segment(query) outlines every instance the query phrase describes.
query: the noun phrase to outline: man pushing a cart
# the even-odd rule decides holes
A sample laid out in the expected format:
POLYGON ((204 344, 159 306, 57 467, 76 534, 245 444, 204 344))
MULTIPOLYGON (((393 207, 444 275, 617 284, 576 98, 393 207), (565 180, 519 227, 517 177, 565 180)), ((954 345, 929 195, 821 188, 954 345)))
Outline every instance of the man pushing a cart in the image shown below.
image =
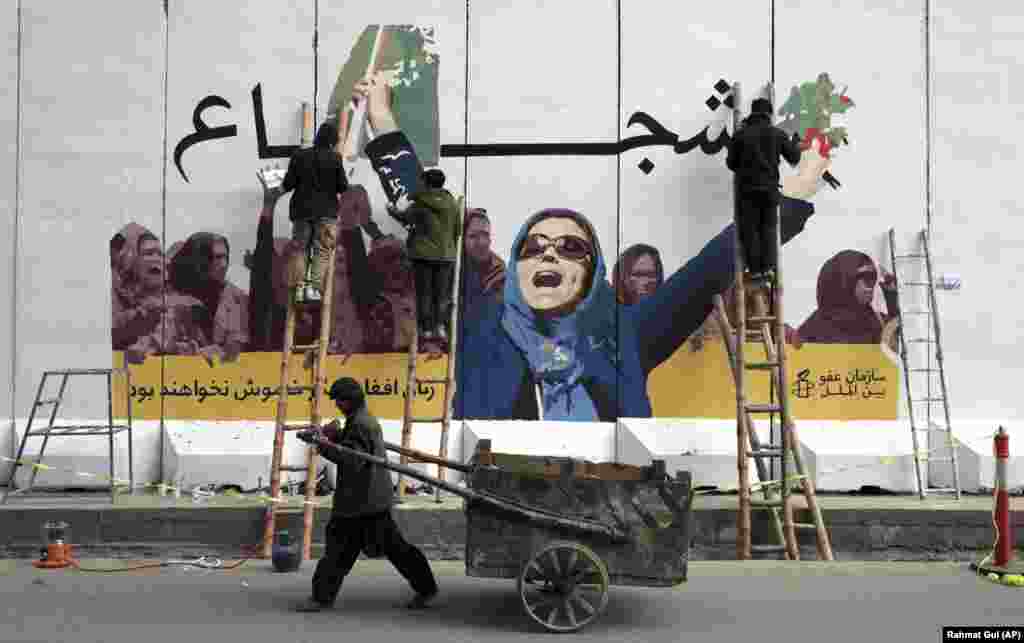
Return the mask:
POLYGON ((331 518, 326 528, 324 557, 319 560, 312 579, 312 596, 295 608, 301 612, 316 612, 333 607, 344 579, 352 569, 362 551, 371 557, 386 556, 417 593, 407 606, 414 609, 424 608, 438 593, 437 583, 424 553, 404 539, 392 517, 393 491, 390 470, 361 458, 331 448, 336 444, 386 460, 387 455, 379 422, 368 410, 363 389, 353 378, 343 377, 332 384, 328 394, 346 418, 344 427, 339 431, 337 419, 318 432, 301 432, 297 437, 318 446, 319 454, 337 465, 337 477, 331 518))

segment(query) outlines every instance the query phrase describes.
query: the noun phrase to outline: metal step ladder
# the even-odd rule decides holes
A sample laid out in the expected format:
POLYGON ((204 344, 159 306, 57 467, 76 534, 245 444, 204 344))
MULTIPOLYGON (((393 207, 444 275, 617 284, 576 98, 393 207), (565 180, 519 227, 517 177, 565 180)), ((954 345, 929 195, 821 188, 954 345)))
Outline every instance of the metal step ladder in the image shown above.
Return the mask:
MULTIPOLYGON (((739 489, 739 504, 737 520, 737 557, 741 560, 750 559, 753 554, 784 554, 787 560, 800 560, 796 529, 815 530, 819 560, 834 560, 829 538, 818 504, 813 483, 806 474, 795 424, 790 415, 789 389, 787 383, 783 302, 780 224, 776 226, 775 251, 777 259, 775 271, 765 283, 748 283, 739 234, 738 198, 734 198, 734 215, 736 238, 734 259, 736 271, 735 292, 737 329, 731 328, 721 295, 715 298, 716 317, 727 351, 735 384, 737 403, 737 454, 739 489), (770 512, 777 545, 752 545, 751 512, 754 508, 770 512), (746 391, 746 371, 768 372, 771 378, 771 395, 768 403, 748 402, 746 391), (768 415, 773 425, 778 419, 781 430, 781 441, 777 444, 762 445, 756 431, 754 415, 768 415), (795 523, 792 501, 792 482, 798 479, 813 523, 795 523), (752 502, 748 461, 754 458, 764 501, 752 502), (749 341, 761 341, 765 354, 764 360, 747 361, 744 344, 749 341), (771 479, 766 466, 768 458, 779 458, 780 474, 778 479, 771 479), (748 318, 746 308, 747 297, 753 297, 755 313, 748 318), (790 458, 796 473, 792 477, 788 472, 790 458), (765 301, 763 288, 768 289, 770 304, 765 301)), ((739 125, 740 85, 735 83, 733 89, 735 132, 739 125)))
MULTIPOLYGON (((454 377, 457 351, 458 321, 460 278, 464 241, 460 237, 459 244, 459 251, 456 257, 451 296, 452 303, 448 322, 448 339, 444 344, 447 361, 445 378, 441 379, 419 378, 416 371, 420 351, 419 340, 419 323, 415 325, 412 339, 409 346, 402 426, 401 447, 406 450, 411 449, 412 429, 415 424, 425 424, 442 423, 438 457, 446 460, 455 388, 454 377), (431 384, 442 385, 444 390, 442 417, 414 417, 413 412, 413 396, 419 384, 431 384)), ((408 486, 403 476, 399 473, 397 502, 401 502, 408 493, 408 486)), ((464 196, 458 198, 458 209, 460 213, 460 230, 465 220, 464 196)), ((411 463, 429 463, 428 461, 412 460, 403 452, 400 457, 400 463, 406 466, 411 463)), ((445 482, 446 468, 438 466, 438 479, 445 482)), ((435 487, 435 503, 441 503, 441 488, 435 487)))
POLYGON ((132 430, 131 387, 130 373, 126 365, 122 368, 106 369, 71 369, 48 371, 43 373, 17 454, 9 475, 4 496, 0 504, 5 504, 11 495, 29 493, 34 485, 38 468, 22 460, 28 438, 41 436, 43 440, 35 464, 42 464, 46 447, 50 437, 94 436, 108 436, 109 470, 111 501, 115 502, 116 489, 114 443, 114 435, 127 431, 128 447, 129 493, 134 493, 132 430), (66 395, 69 381, 72 376, 101 376, 107 379, 107 407, 108 415, 106 424, 55 425, 55 421, 66 395), (113 414, 113 375, 124 375, 126 379, 126 424, 115 424, 113 414), (26 487, 15 490, 15 477, 19 466, 30 466, 32 470, 26 487), (43 407, 50 407, 49 421, 44 428, 34 430, 33 426, 37 413, 43 407), (51 378, 60 378, 59 389, 55 397, 45 397, 47 380, 51 378))
MULTIPOLYGON (((895 249, 895 229, 889 229, 891 263, 900 303, 900 316, 898 333, 914 453, 915 471, 920 499, 925 499, 928 493, 953 494, 958 501, 962 497, 956 444, 952 431, 941 341, 941 332, 927 230, 920 231, 920 251, 898 256, 895 249), (931 487, 922 468, 922 461, 929 465, 947 463, 952 467, 953 487, 931 487), (903 321, 905 317, 922 317, 928 317, 931 323, 927 337, 908 337, 903 321), (937 449, 929 447, 921 450, 920 439, 922 435, 938 434, 943 436, 943 450, 948 449, 949 456, 931 457, 937 449), (915 310, 903 310, 906 302, 905 289, 926 289, 922 307, 915 310), (927 359, 923 367, 912 367, 909 351, 909 344, 921 344, 927 347, 927 359), (918 281, 903 281, 901 274, 908 262, 923 264, 924 274, 917 277, 918 281), (911 374, 924 375, 926 392, 924 397, 915 397, 911 374), (933 422, 932 407, 938 403, 942 404, 944 423, 933 422), (933 388, 937 382, 938 392, 933 388), (919 415, 923 410, 924 418, 919 415)), ((915 303, 921 299, 914 297, 915 303)))
MULTIPOLYGON (((264 558, 271 558, 278 506, 281 500, 281 472, 305 472, 305 499, 303 510, 302 560, 310 560, 317 480, 318 451, 314 445, 306 446, 305 464, 286 465, 282 463, 285 435, 290 432, 318 430, 322 419, 321 398, 325 395, 326 387, 324 367, 330 338, 334 284, 334 263, 336 247, 330 249, 321 301, 317 304, 296 304, 290 287, 281 359, 281 374, 276 416, 274 442, 270 478, 271 499, 265 512, 262 551, 264 558), (300 307, 311 309, 320 308, 319 338, 310 345, 295 345, 296 321, 300 307), (310 393, 309 420, 297 424, 287 422, 287 402, 291 392, 310 393), (304 369, 310 372, 309 385, 289 386, 293 355, 307 355, 304 369)), ((274 188, 283 178, 278 170, 261 172, 268 187, 274 188)), ((307 250, 307 276, 312 258, 307 250)))

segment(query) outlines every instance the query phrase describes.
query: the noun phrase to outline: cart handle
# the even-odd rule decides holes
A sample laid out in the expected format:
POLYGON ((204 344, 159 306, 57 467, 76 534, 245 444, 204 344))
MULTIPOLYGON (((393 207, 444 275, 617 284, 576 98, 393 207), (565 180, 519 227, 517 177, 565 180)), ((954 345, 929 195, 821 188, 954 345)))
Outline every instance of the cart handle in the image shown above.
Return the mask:
POLYGON ((411 467, 393 463, 386 458, 382 458, 357 450, 333 443, 315 443, 318 447, 333 451, 339 454, 353 456, 371 463, 424 482, 437 487, 466 499, 475 499, 477 494, 471 490, 459 487, 425 474, 411 467))
POLYGON ((434 464, 465 473, 469 473, 473 471, 474 467, 449 460, 420 451, 399 446, 388 442, 383 442, 386 449, 426 463, 434 464))

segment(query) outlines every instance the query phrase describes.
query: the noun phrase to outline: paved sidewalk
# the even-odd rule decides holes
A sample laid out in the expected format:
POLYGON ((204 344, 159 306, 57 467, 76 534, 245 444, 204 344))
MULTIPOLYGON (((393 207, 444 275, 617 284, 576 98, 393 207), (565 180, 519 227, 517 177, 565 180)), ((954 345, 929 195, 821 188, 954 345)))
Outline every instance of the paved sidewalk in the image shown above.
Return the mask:
MULTIPOLYGON (((307 563, 297 574, 274 574, 266 561, 252 561, 233 571, 205 571, 177 568, 118 573, 35 570, 27 561, 1 561, 0 570, 0 612, 5 626, 0 629, 0 640, 26 642, 180 643, 184 640, 236 643, 358 640, 367 643, 520 642, 524 640, 550 640, 524 614, 513 581, 465 578, 462 563, 433 563, 442 592, 432 609, 412 613, 399 606, 412 592, 385 561, 361 561, 346 582, 335 612, 307 615, 291 613, 288 606, 307 595, 313 566, 307 563)), ((674 589, 612 588, 608 608, 598 621, 573 637, 573 641, 727 642, 746 641, 828 641, 832 643, 872 641, 937 642, 941 625, 1024 624, 1024 590, 1000 586, 980 578, 961 565, 945 563, 757 563, 693 562, 690 581, 674 589)), ((124 566, 126 561, 87 561, 81 564, 98 567, 124 566)))

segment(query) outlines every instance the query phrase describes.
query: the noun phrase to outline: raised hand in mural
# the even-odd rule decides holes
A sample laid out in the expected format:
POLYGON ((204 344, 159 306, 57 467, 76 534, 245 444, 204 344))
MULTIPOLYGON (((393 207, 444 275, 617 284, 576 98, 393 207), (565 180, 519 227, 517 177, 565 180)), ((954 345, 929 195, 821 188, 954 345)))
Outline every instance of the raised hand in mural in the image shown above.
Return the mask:
POLYGON ((272 168, 268 167, 256 172, 263 189, 263 205, 264 209, 270 208, 271 213, 283 194, 282 184, 284 173, 283 168, 272 168))
POLYGON ((793 199, 810 200, 818 191, 823 174, 831 168, 831 160, 822 155, 821 144, 819 140, 815 138, 809 148, 803 151, 797 170, 797 174, 785 177, 783 181, 782 194, 793 199))
POLYGON ((395 72, 377 72, 368 79, 361 81, 354 86, 352 100, 357 101, 364 98, 368 99, 367 110, 371 126, 377 136, 399 129, 393 114, 391 105, 392 99, 391 82, 395 72))
POLYGON ((136 314, 137 316, 150 323, 155 323, 159 321, 161 315, 167 311, 167 307, 162 298, 157 296, 146 297, 139 301, 136 314))
POLYGON ((220 361, 224 361, 224 352, 219 346, 213 345, 209 345, 199 349, 198 353, 204 358, 208 366, 213 367, 220 361))
POLYGON ((242 347, 237 341, 231 340, 227 340, 223 346, 213 345, 202 346, 193 354, 197 354, 201 355, 209 366, 213 367, 220 363, 233 363, 239 358, 242 347))
POLYGON ((884 270, 881 270, 882 277, 879 283, 879 285, 883 291, 887 291, 894 292, 896 289, 896 278, 894 274, 884 270))
MULTIPOLYGON (((336 359, 340 365, 345 365, 352 356, 353 351, 341 341, 332 341, 329 345, 329 353, 333 359, 336 359)), ((312 368, 311 364, 308 368, 312 368)))

